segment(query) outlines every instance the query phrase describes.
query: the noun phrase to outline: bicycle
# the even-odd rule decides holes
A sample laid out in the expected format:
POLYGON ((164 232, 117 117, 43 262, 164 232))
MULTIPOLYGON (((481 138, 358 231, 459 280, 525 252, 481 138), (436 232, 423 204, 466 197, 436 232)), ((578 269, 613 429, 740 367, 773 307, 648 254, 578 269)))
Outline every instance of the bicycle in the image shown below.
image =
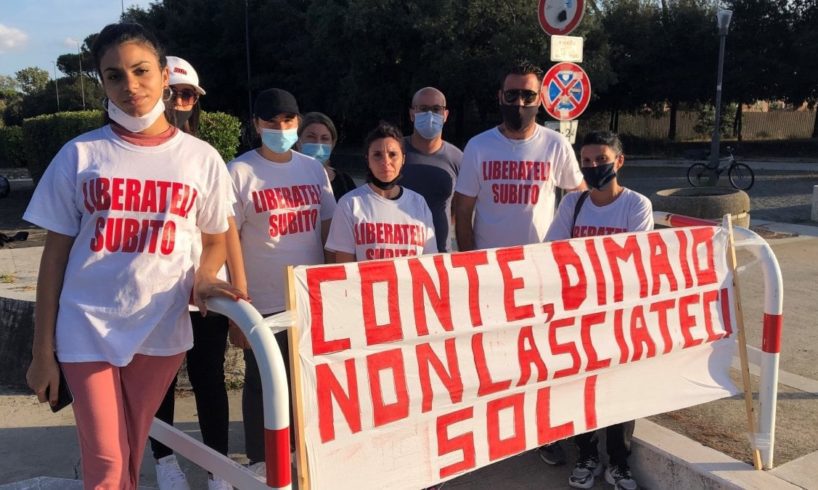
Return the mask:
POLYGON ((730 183, 733 188, 746 191, 750 189, 754 183, 754 172, 748 165, 736 162, 731 148, 727 149, 728 156, 723 158, 719 158, 718 165, 715 169, 708 164, 700 163, 695 163, 688 168, 687 173, 687 179, 690 185, 694 187, 709 185, 711 178, 715 172, 716 181, 723 173, 727 172, 728 178, 730 183))

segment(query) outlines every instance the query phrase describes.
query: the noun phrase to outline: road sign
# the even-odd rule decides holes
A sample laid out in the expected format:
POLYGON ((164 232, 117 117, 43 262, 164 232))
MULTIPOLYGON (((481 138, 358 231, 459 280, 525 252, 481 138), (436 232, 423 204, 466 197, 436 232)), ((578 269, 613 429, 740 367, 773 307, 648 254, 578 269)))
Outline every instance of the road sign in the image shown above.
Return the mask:
POLYGON ((548 35, 567 35, 576 28, 582 18, 584 11, 584 0, 539 0, 538 11, 538 16, 541 27, 548 35))
POLYGON ((583 59, 583 38, 576 36, 565 36, 555 35, 550 37, 550 60, 553 62, 569 62, 580 63, 583 59))
POLYGON ((584 112, 588 105, 591 93, 590 82, 587 75, 581 67, 573 63, 563 62, 551 67, 544 77, 540 93, 542 104, 548 114, 560 121, 567 121, 575 119, 584 112))

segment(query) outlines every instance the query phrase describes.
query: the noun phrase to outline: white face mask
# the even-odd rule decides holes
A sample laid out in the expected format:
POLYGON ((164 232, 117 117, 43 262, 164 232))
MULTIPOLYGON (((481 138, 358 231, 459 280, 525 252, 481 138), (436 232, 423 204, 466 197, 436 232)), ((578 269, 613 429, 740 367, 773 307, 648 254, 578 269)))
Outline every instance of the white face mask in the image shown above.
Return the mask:
POLYGON ((152 110, 142 116, 132 116, 126 113, 119 108, 110 100, 108 100, 106 109, 111 120, 115 122, 131 132, 138 133, 143 131, 153 125, 164 112, 165 108, 164 101, 160 98, 152 110))

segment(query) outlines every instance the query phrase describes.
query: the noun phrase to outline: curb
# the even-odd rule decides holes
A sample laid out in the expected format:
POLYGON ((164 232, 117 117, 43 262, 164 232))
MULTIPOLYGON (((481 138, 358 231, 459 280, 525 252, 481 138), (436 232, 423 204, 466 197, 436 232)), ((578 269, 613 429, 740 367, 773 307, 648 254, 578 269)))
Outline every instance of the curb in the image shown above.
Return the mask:
POLYGON ((794 490, 802 487, 789 482, 769 471, 758 471, 746 463, 739 461, 664 427, 645 419, 639 419, 636 425, 632 448, 631 465, 637 480, 642 488, 677 490, 710 489, 723 489, 794 490))

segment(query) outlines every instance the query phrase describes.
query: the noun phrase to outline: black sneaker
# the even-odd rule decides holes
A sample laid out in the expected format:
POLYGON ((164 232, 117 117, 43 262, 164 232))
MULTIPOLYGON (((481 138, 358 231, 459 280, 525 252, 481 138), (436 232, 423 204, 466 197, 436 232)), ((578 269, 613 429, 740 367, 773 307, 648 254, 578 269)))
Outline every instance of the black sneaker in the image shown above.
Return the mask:
POLYGON ((569 478, 569 486, 574 488, 587 489, 594 487, 595 477, 601 475, 603 468, 599 461, 598 457, 594 456, 590 456, 577 462, 569 478))
POLYGON ((557 466, 566 464, 566 456, 564 451, 560 442, 555 442, 550 444, 538 447, 537 452, 542 460, 547 464, 557 466))
POLYGON ((630 468, 626 465, 609 465, 605 472, 605 479, 609 484, 614 485, 615 490, 637 490, 638 486, 632 476, 630 468))

